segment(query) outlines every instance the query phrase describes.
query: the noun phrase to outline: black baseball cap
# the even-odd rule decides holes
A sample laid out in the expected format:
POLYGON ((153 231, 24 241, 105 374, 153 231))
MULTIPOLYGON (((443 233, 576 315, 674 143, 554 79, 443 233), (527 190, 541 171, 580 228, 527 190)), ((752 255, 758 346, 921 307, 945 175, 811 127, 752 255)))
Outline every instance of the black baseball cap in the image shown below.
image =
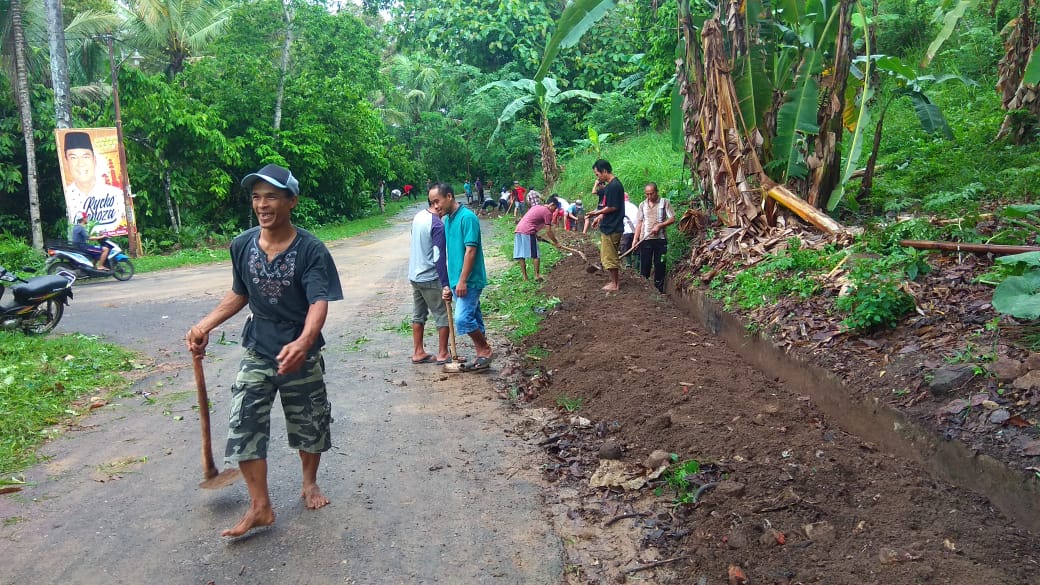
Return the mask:
POLYGON ((294 196, 299 196, 299 182, 288 169, 274 164, 268 164, 258 171, 250 174, 243 178, 241 185, 249 190, 257 180, 262 180, 279 188, 286 189, 294 196))

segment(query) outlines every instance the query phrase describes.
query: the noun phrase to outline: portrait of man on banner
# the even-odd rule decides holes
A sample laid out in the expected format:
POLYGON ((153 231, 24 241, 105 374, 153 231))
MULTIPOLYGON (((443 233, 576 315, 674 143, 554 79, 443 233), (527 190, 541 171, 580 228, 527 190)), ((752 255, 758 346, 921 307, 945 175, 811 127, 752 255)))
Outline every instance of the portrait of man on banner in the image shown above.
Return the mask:
POLYGON ((73 224, 80 215, 86 214, 92 235, 124 235, 128 234, 127 217, 121 179, 122 173, 119 167, 118 147, 115 128, 93 128, 89 129, 59 129, 55 131, 69 223, 73 224))

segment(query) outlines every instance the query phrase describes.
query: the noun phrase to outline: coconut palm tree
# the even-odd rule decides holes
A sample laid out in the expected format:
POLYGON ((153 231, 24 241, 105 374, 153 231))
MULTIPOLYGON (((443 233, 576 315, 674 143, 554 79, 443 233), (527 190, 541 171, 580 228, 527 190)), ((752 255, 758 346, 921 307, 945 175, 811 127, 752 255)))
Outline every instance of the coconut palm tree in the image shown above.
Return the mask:
POLYGON ((26 156, 26 185, 28 194, 32 240, 33 247, 39 250, 43 250, 43 239, 37 178, 37 169, 35 155, 35 144, 30 96, 28 51, 25 36, 24 6, 21 0, 10 0, 0 4, 0 42, 5 73, 13 82, 13 89, 18 107, 24 140, 26 156))
POLYGON ((232 2, 225 0, 136 0, 125 9, 126 37, 134 46, 144 50, 152 50, 161 54, 165 63, 165 71, 170 81, 184 69, 187 59, 199 56, 207 46, 223 32, 231 14, 232 2))

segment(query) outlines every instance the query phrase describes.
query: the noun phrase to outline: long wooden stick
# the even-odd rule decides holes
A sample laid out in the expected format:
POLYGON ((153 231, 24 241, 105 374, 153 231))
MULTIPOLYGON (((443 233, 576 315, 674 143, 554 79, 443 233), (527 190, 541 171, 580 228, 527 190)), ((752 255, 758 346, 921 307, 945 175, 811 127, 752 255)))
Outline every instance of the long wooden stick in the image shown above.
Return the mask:
POLYGON ((1003 245, 989 244, 975 244, 955 242, 918 240, 900 240, 900 245, 917 249, 977 253, 991 253, 997 255, 1005 255, 1040 251, 1040 247, 1036 246, 1003 245))
POLYGON ((448 315, 451 351, 453 361, 459 361, 456 344, 456 337, 452 303, 450 299, 445 299, 444 301, 448 315))
POLYGON ((202 362, 203 356, 197 353, 193 358, 194 373, 196 384, 201 430, 201 449, 204 479, 210 479, 220 474, 215 465, 212 450, 209 406, 207 390, 202 362))
POLYGON ((200 352, 193 355, 193 365, 196 384, 201 430, 201 446, 204 480, 198 485, 205 489, 217 489, 233 484, 241 475, 240 470, 236 468, 226 468, 222 471, 217 470, 214 460, 212 450, 208 395, 202 362, 205 352, 200 352))

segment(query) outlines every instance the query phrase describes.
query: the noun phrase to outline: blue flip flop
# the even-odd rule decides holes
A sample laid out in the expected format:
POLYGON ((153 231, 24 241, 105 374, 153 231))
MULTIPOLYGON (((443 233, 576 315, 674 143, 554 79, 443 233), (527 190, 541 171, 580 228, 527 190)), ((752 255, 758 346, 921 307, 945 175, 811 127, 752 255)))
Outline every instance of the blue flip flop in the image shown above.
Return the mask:
POLYGON ((411 360, 411 363, 415 365, 434 362, 435 360, 435 356, 431 354, 427 354, 425 357, 419 360, 411 360))
POLYGON ((491 364, 491 358, 489 357, 478 356, 472 364, 468 364, 464 363, 459 366, 460 371, 469 372, 488 370, 491 364))

